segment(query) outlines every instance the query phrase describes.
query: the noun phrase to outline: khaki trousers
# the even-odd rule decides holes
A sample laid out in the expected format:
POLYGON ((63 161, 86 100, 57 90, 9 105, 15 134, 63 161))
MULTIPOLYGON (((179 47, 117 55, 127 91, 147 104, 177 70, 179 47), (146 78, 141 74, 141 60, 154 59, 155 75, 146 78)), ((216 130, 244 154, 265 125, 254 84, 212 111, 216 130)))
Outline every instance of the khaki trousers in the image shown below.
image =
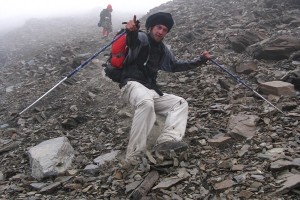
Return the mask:
POLYGON ((135 107, 135 111, 131 128, 130 134, 129 141, 126 153, 126 159, 129 159, 138 155, 146 151, 147 142, 147 138, 156 120, 156 114, 162 115, 166 117, 164 128, 162 132, 158 138, 155 144, 159 144, 163 142, 172 140, 175 141, 179 141, 183 138, 186 128, 187 121, 188 115, 188 105, 187 101, 180 97, 170 94, 163 93, 165 94, 162 96, 160 96, 153 90, 147 88, 138 82, 134 81, 130 81, 121 89, 122 97, 125 102, 135 107))

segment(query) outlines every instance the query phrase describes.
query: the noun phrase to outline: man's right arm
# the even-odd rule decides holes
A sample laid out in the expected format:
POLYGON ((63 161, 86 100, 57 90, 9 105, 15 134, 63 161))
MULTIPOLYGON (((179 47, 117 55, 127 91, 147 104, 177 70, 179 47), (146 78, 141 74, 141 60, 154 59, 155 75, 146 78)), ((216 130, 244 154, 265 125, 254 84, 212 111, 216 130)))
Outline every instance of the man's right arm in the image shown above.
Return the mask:
POLYGON ((135 49, 140 43, 139 44, 138 36, 140 25, 139 21, 136 20, 136 17, 135 14, 133 20, 129 20, 126 25, 126 42, 127 46, 131 49, 135 49))
POLYGON ((129 31, 127 28, 126 31, 126 43, 128 47, 128 48, 133 49, 134 49, 139 45, 138 38, 138 31, 129 31))

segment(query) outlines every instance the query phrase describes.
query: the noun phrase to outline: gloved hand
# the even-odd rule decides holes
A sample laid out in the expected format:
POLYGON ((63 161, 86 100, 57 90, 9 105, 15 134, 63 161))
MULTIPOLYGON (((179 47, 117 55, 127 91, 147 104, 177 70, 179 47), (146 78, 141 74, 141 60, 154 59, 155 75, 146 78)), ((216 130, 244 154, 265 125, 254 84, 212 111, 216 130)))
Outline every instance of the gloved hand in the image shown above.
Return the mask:
POLYGON ((203 63, 204 64, 208 63, 206 62, 212 59, 212 57, 209 53, 208 51, 203 51, 205 52, 202 52, 200 56, 201 60, 203 63))
POLYGON ((139 20, 136 20, 136 16, 135 14, 133 20, 128 21, 126 25, 126 29, 129 31, 138 31, 140 27, 140 23, 139 20))

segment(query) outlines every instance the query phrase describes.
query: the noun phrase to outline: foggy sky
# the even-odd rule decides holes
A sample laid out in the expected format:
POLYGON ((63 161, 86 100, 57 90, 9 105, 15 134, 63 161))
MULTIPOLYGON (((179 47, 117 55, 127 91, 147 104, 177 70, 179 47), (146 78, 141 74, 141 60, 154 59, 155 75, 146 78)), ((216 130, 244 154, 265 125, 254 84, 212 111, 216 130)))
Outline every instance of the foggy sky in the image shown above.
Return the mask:
POLYGON ((27 20, 31 18, 59 17, 72 15, 75 14, 82 14, 89 11, 93 9, 97 9, 101 10, 109 4, 113 5, 112 6, 114 11, 125 11, 132 12, 138 14, 146 14, 150 9, 160 5, 163 3, 170 1, 171 0, 152 0, 150 1, 134 0, 72 0, 0 0, 0 32, 9 29, 22 25, 27 20))

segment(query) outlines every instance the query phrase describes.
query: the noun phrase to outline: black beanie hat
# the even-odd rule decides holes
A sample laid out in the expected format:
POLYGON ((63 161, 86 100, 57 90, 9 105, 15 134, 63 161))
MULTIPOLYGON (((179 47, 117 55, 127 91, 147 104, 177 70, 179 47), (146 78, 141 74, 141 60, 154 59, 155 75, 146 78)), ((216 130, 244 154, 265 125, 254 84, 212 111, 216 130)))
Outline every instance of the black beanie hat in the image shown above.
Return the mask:
POLYGON ((163 25, 167 27, 169 32, 174 24, 174 23, 171 13, 159 12, 152 15, 147 18, 145 26, 147 30, 151 27, 155 26, 156 25, 163 25))

